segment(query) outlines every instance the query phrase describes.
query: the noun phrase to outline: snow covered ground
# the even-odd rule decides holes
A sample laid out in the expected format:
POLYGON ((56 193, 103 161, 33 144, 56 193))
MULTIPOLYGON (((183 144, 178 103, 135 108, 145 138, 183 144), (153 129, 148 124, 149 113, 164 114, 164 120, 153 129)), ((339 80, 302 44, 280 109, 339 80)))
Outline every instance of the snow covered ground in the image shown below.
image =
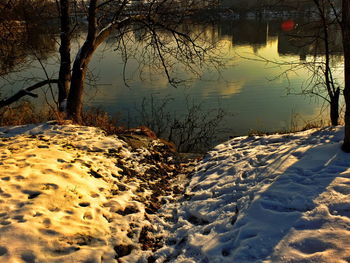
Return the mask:
POLYGON ((0 261, 5 263, 16 262, 32 263, 37 262, 82 262, 86 263, 103 262, 147 262, 147 258, 158 246, 161 239, 152 223, 162 197, 182 191, 176 185, 173 190, 169 181, 176 182, 178 168, 170 152, 164 151, 164 146, 158 141, 149 141, 149 146, 134 149, 115 136, 106 137, 100 129, 70 125, 64 126, 43 124, 14 127, 0 128, 0 261))
POLYGON ((350 155, 343 153, 340 149, 343 132, 341 127, 318 130, 311 130, 294 134, 236 138, 220 145, 208 153, 197 169, 191 180, 185 195, 178 203, 167 205, 163 210, 164 220, 160 223, 169 236, 165 246, 154 255, 158 262, 206 262, 210 263, 223 262, 332 262, 341 263, 350 262, 350 155))
POLYGON ((171 155, 167 156, 166 163, 155 149, 160 142, 156 141, 147 148, 133 149, 118 137, 107 137, 98 129, 71 125, 63 126, 45 124, 0 129, 0 262, 90 262, 158 262, 207 263, 226 262, 330 262, 341 263, 350 262, 350 161, 350 155, 342 152, 340 146, 343 135, 343 127, 313 130, 292 134, 235 138, 217 146, 204 157, 189 181, 179 181, 171 155), (180 193, 184 185, 173 185, 188 183, 185 193, 180 193), (165 205, 158 211, 161 202, 165 205))

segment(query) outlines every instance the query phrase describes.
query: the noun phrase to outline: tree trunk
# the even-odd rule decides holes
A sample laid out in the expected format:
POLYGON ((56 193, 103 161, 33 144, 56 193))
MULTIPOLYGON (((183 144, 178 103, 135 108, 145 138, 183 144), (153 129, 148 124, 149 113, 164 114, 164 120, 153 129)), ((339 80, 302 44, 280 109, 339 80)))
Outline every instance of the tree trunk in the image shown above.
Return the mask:
POLYGON ((338 125, 339 115, 339 103, 340 89, 339 87, 335 87, 333 78, 332 74, 331 63, 331 59, 330 57, 331 53, 329 41, 330 41, 329 36, 329 29, 328 12, 327 7, 325 2, 321 2, 318 0, 314 0, 314 4, 315 4, 318 10, 319 15, 322 22, 323 38, 321 38, 323 41, 325 49, 325 67, 323 73, 325 83, 328 95, 330 99, 330 114, 331 124, 334 126, 338 125))
MULTIPOLYGON (((97 8, 97 0, 92 0, 89 2, 88 19, 88 32, 87 37, 83 45, 80 49, 76 57, 73 65, 72 74, 69 92, 67 102, 67 117, 78 123, 81 123, 82 119, 83 91, 84 93, 84 83, 88 66, 93 54, 99 45, 111 34, 114 27, 114 23, 111 23, 103 29, 97 33, 97 20, 96 16, 97 8)), ((120 23, 117 25, 124 25, 129 21, 125 20, 124 23, 120 23)), ((127 1, 124 1, 124 5, 125 5, 127 1)))
POLYGON ((67 101, 67 117, 80 124, 82 120, 82 107, 83 99, 84 83, 86 75, 87 67, 93 53, 97 46, 96 44, 97 32, 97 20, 96 16, 97 8, 97 0, 92 0, 89 2, 88 17, 88 30, 87 37, 83 45, 80 49, 75 59, 73 67, 72 74, 70 89, 67 101))
POLYGON ((78 66, 73 66, 73 71, 71 81, 71 86, 67 101, 67 115, 69 119, 71 119, 77 123, 81 123, 82 119, 82 111, 83 99, 84 83, 86 75, 87 68, 85 67, 78 67, 81 65, 76 65, 78 66))
POLYGON ((332 97, 330 97, 330 114, 331 122, 332 126, 334 126, 338 125, 339 115, 339 104, 340 88, 338 87, 336 91, 332 97))
POLYGON ((60 65, 59 76, 58 89, 59 93, 58 94, 59 110, 64 112, 65 108, 65 102, 67 98, 70 85, 71 75, 71 69, 70 46, 70 29, 69 6, 69 0, 60 0, 60 4, 59 9, 60 7, 61 32, 60 39, 61 41, 59 50, 60 56, 60 65))
POLYGON ((345 128, 344 141, 342 147, 343 151, 350 152, 350 4, 349 0, 342 0, 342 34, 343 38, 344 60, 344 77, 345 81, 344 94, 345 104, 346 108, 344 122, 345 120, 345 128))

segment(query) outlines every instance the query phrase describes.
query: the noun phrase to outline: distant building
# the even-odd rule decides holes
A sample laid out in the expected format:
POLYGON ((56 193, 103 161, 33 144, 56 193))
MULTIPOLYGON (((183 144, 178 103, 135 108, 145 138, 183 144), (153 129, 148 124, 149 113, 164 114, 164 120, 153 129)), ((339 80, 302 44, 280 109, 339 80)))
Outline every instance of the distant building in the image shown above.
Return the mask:
MULTIPOLYGON (((312 7, 315 5, 313 0, 218 0, 220 1, 220 5, 225 8, 230 8, 238 10, 242 10, 255 9, 266 7, 275 8, 279 8, 283 7, 288 8, 296 8, 301 10, 312 7)), ((336 6, 340 6, 341 4, 341 0, 335 0, 334 2, 336 6)))

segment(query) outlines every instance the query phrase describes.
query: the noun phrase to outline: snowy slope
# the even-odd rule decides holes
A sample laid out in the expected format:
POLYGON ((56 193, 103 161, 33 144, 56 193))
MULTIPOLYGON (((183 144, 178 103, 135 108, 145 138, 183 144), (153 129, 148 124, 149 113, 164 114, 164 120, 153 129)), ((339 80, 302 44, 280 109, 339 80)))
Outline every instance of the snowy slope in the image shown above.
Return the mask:
POLYGON ((116 136, 105 136, 101 130, 94 128, 69 125, 64 126, 44 124, 0 128, 0 263, 23 262, 27 263, 50 262, 64 263, 81 262, 87 263, 108 262, 147 262, 147 258, 158 245, 157 229, 151 223, 159 204, 159 198, 172 192, 169 182, 176 174, 176 165, 172 163, 171 156, 166 156, 169 162, 162 161, 163 156, 160 152, 162 145, 154 140, 148 148, 132 149, 116 136))
POLYGON ((240 137, 219 145, 209 152, 199 165, 190 182, 186 193, 179 203, 167 205, 163 210, 163 217, 159 224, 169 237, 164 247, 156 252, 154 256, 156 262, 199 262, 203 263, 262 262, 350 262, 350 155, 342 152, 340 148, 343 132, 341 127, 318 130, 311 130, 294 134, 265 136, 261 137, 240 137))
POLYGON ((67 125, 63 126, 44 124, 0 128, 0 262, 49 262, 82 262, 86 263, 103 262, 137 263, 148 262, 216 263, 275 262, 350 262, 350 155, 342 152, 340 146, 343 135, 342 127, 313 130, 292 134, 235 138, 216 147, 205 156, 190 179, 185 194, 181 194, 182 183, 177 175, 177 168, 170 155, 163 156, 157 151, 159 142, 154 141, 150 147, 133 149, 116 136, 106 136, 96 128, 67 125), (179 202, 174 202, 174 193, 180 194, 179 202), (157 213, 161 203, 165 204, 161 211, 157 213))

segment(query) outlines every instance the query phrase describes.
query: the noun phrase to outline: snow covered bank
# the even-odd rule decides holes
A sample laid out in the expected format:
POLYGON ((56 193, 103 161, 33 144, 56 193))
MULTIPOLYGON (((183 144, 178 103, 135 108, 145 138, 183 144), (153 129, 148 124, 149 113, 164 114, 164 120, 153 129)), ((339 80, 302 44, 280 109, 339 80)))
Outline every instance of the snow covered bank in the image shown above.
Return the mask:
POLYGON ((45 124, 3 128, 0 129, 0 262, 23 262, 27 263, 42 262, 90 262, 145 262, 154 249, 158 248, 161 238, 157 228, 151 224, 162 201, 162 196, 167 196, 169 200, 174 193, 182 191, 177 187, 170 183, 175 182, 180 170, 173 154, 157 140, 149 141, 148 147, 132 148, 116 136, 107 137, 97 128, 68 125, 64 126, 45 124))
POLYGON ((350 262, 350 156, 339 149, 344 134, 341 127, 313 130, 292 134, 235 138, 218 146, 206 155, 194 172, 185 194, 181 194, 183 185, 176 185, 184 176, 178 173, 183 171, 173 154, 157 140, 138 143, 138 137, 119 136, 105 136, 99 129, 69 125, 63 126, 44 124, 0 129, 0 262, 64 262, 119 262, 123 263, 162 262, 202 263, 231 262, 350 262), (178 203, 171 201, 180 198, 178 203))
POLYGON ((163 248, 157 251, 154 256, 155 262, 184 262, 188 263, 247 262, 350 262, 350 187, 350 155, 342 152, 340 148, 343 132, 341 127, 318 130, 311 130, 294 134, 236 138, 218 146, 209 153, 199 165, 191 180, 186 194, 179 203, 166 205, 163 212, 163 219, 160 224, 164 231, 168 231, 169 238, 163 248))

